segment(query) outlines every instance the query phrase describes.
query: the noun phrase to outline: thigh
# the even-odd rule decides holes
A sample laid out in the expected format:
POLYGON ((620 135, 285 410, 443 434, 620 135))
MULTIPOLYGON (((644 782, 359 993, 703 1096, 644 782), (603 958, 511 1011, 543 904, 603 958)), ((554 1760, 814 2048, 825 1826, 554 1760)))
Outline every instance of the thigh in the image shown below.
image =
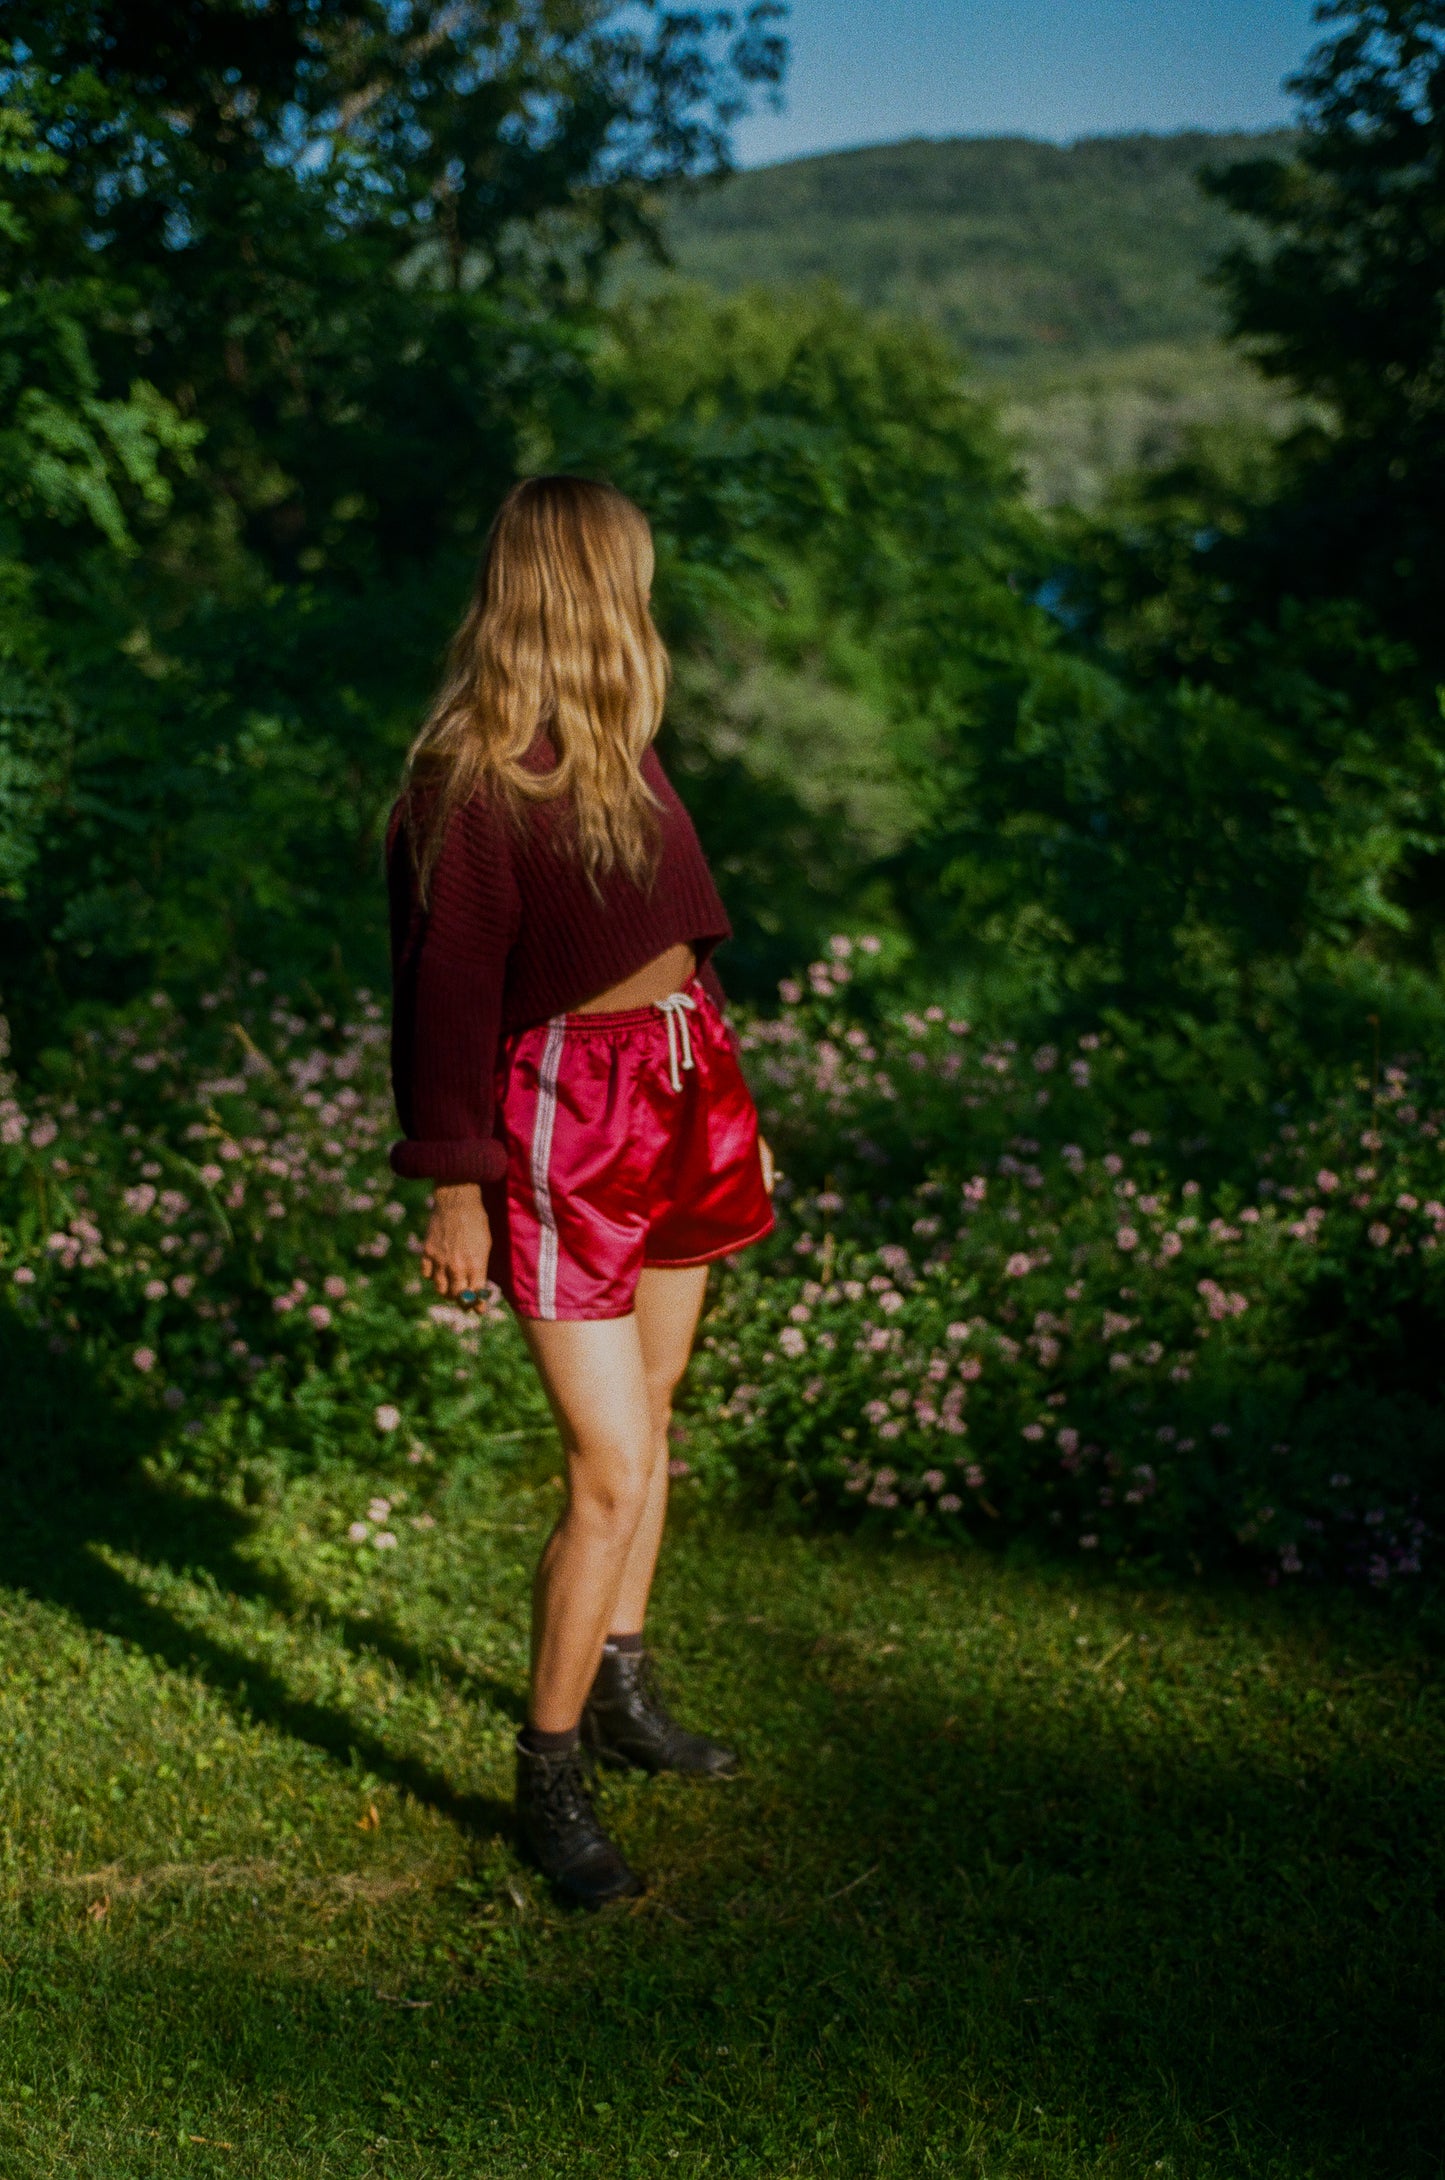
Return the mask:
POLYGON ((705 1296, 708 1272, 705 1264, 678 1269, 646 1267, 639 1277, 635 1306, 640 1352, 645 1378, 654 1391, 670 1390, 680 1381, 689 1360, 705 1296))
POLYGON ((615 1465, 647 1464, 651 1456, 648 1381, 637 1317, 629 1316, 596 1320, 519 1320, 570 1458, 615 1465))

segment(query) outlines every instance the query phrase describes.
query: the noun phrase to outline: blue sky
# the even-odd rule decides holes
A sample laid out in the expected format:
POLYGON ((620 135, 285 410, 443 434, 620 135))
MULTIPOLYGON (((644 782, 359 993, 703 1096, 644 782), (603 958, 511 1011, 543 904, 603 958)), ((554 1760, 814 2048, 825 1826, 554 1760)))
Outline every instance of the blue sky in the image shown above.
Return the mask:
POLYGON ((792 56, 784 113, 748 120, 736 133, 740 163, 754 165, 811 152, 916 135, 1022 134, 1055 139, 1124 131, 1268 127, 1288 119, 1291 108, 1279 86, 1320 34, 1312 26, 1312 0, 793 0, 790 25, 792 56))

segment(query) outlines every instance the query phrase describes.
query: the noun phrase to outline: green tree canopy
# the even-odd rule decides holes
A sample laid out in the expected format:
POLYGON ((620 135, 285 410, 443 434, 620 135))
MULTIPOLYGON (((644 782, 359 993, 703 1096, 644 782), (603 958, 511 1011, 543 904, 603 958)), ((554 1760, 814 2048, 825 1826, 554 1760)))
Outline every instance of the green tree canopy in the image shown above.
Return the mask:
POLYGON ((381 0, 329 0, 259 9, 235 0, 205 6, 18 1, 7 13, 11 87, 64 165, 34 169, 21 193, 36 256, 52 278, 106 276, 115 304, 96 359, 105 392, 143 374, 205 429, 204 477, 239 515, 246 543, 284 574, 318 553, 346 558, 363 515, 374 551, 409 559, 481 519, 493 480, 508 469, 509 377, 534 362, 517 349, 518 323, 560 303, 622 235, 650 234, 658 184, 715 172, 726 160, 728 127, 750 93, 776 82, 783 58, 774 0, 755 0, 744 15, 617 6, 610 0, 485 0, 483 5, 384 5, 381 0), (351 540, 338 536, 336 506, 350 507, 351 540))
MULTIPOLYGON (((742 15, 558 0, 399 8, 374 0, 320 0, 304 6, 16 3, 0 65, 10 150, 0 240, 0 548, 6 560, 3 979, 25 1029, 154 974, 201 975, 227 955, 259 950, 294 971, 352 951, 362 890, 374 896, 376 819, 487 522, 502 491, 591 399, 592 273, 620 236, 649 232, 660 183, 706 176, 726 161, 729 125, 746 99, 775 83, 784 57, 774 0, 758 0, 742 15)), ((375 917, 361 917, 358 952, 375 973, 375 917)))
POLYGON ((1440 509, 1445 503, 1445 7, 1440 0, 1327 0, 1318 17, 1336 28, 1293 81, 1304 121, 1290 156, 1236 163, 1211 177, 1212 191, 1264 230, 1260 246, 1233 250, 1221 270, 1235 329, 1268 370, 1323 406, 1326 421, 1296 443, 1294 484, 1281 509, 1277 550, 1294 558, 1298 590, 1363 593, 1386 626, 1406 632, 1438 672, 1445 671, 1440 509))
POLYGON ((38 142, 31 116, 12 99, 0 95, 0 898, 20 896, 37 855, 40 832, 69 760, 72 717, 54 657, 54 627, 88 590, 98 566, 136 556, 135 520, 169 508, 174 479, 188 467, 198 435, 144 377, 107 392, 93 353, 110 301, 102 276, 60 282, 36 273, 31 258, 33 237, 18 198, 27 184, 60 179, 64 162, 38 142))

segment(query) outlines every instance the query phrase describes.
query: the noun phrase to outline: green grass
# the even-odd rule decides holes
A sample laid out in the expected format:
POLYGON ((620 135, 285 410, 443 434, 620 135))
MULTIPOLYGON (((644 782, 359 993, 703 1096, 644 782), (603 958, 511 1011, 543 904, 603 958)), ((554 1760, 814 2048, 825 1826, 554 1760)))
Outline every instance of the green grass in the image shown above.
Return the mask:
POLYGON ((1445 1764, 1437 1661, 1420 1631, 1366 1599, 1150 1587, 1093 1572, 775 1532, 704 1508, 682 1489, 655 1629, 683 1715, 738 1736, 748 1775, 724 1788, 625 1780, 604 1788, 607 1813, 653 1885, 645 1901, 593 1919, 561 1912, 512 1852, 504 1817, 524 1658, 528 1569, 558 1498, 546 1444, 495 1449, 449 1474, 412 1469, 394 1554, 357 1556, 344 1537, 381 1473, 208 1495, 135 1472, 105 1480, 107 1418, 74 1382, 12 1384, 8 1511, 0 1539, 0 2174, 126 2180, 135 2175, 347 2176, 664 2175, 1256 2176, 1425 2175, 1441 2168, 1439 1791, 1445 1764), (95 1448, 88 1478, 67 1474, 50 1425, 95 1448))

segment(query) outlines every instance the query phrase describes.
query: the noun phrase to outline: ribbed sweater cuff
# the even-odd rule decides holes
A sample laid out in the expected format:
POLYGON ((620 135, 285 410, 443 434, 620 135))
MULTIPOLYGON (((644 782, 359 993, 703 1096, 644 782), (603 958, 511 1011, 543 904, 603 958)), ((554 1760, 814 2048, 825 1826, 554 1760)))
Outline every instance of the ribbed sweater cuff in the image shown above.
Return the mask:
POLYGON ((391 1169, 403 1179, 429 1179, 440 1184, 481 1183, 501 1179, 506 1173, 507 1157, 504 1145, 495 1139, 478 1139, 428 1142, 405 1139, 393 1144, 389 1154, 391 1169))

